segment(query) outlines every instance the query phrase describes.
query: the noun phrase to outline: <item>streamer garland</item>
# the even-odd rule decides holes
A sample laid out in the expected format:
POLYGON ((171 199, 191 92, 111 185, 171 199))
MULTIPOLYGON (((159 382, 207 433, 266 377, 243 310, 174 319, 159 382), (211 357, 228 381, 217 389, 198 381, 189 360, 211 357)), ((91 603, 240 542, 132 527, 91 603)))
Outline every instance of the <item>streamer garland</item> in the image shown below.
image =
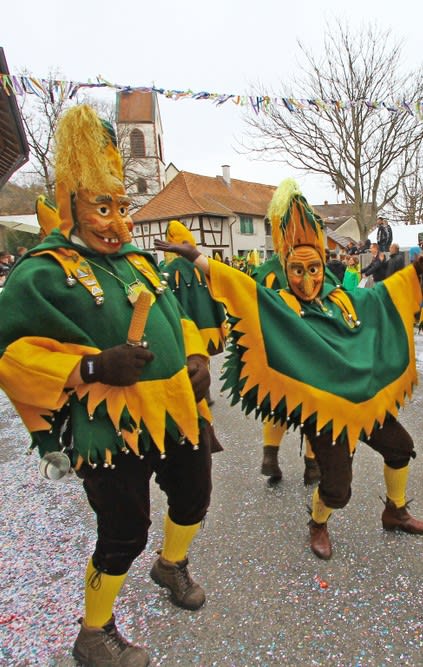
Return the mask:
POLYGON ((256 114, 268 111, 271 106, 281 106, 291 113, 295 113, 302 110, 313 110, 319 112, 325 112, 347 110, 363 106, 375 110, 385 110, 393 114, 407 113, 423 121, 423 99, 412 101, 401 100, 387 101, 366 99, 346 100, 311 98, 277 97, 266 95, 260 96, 220 93, 203 91, 195 92, 190 89, 185 90, 169 89, 153 86, 135 86, 115 84, 107 80, 101 75, 96 76, 96 81, 80 82, 50 79, 41 79, 31 76, 18 76, 4 73, 0 73, 0 86, 7 95, 20 95, 33 94, 39 97, 49 95, 52 102, 56 99, 73 99, 80 89, 96 89, 105 88, 112 89, 122 92, 131 92, 135 91, 149 93, 154 92, 176 101, 183 99, 208 100, 218 106, 230 101, 239 106, 250 106, 256 114))

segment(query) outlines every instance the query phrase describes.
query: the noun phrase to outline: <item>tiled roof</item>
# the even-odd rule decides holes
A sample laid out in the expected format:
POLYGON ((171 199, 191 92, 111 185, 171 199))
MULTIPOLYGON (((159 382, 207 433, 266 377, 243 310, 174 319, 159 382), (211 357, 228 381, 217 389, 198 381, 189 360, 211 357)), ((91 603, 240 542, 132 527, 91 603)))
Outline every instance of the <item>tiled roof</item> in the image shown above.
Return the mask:
MULTIPOLYGON (((330 225, 333 230, 335 230, 351 218, 355 217, 354 214, 354 205, 345 203, 337 204, 330 204, 326 203, 322 205, 313 205, 313 209, 320 215, 327 225, 330 225)), ((371 204, 364 205, 365 218, 369 220, 371 216, 371 204)))
POLYGON ((333 231, 330 227, 326 226, 326 234, 328 238, 329 238, 339 245, 341 248, 346 249, 348 245, 349 242, 354 241, 351 237, 347 237, 339 235, 337 232, 333 231))
POLYGON ((232 179, 228 185, 221 176, 211 177, 180 171, 169 184, 140 210, 131 216, 135 222, 159 220, 206 214, 220 216, 229 216, 233 213, 264 217, 273 194, 276 188, 273 186, 232 179))

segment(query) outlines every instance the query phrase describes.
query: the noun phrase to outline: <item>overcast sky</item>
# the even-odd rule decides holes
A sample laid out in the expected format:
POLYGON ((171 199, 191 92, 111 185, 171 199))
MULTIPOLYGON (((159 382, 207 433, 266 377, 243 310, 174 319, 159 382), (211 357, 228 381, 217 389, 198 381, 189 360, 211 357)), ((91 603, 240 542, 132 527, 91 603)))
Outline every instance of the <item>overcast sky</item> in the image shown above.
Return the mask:
MULTIPOLYGON (((270 92, 281 94, 280 82, 295 78, 298 54, 297 39, 308 45, 316 55, 321 52, 325 22, 340 18, 357 28, 374 21, 382 30, 392 29, 394 39, 403 41, 403 62, 413 71, 422 63, 421 31, 423 6, 419 1, 357 0, 347 4, 339 0, 298 0, 288 3, 283 0, 216 0, 209 2, 198 0, 150 0, 121 0, 115 3, 108 0, 9 0, 1 5, 0 44, 4 49, 10 72, 14 75, 26 67, 36 78, 47 78, 50 71, 60 72, 63 78, 82 82, 100 75, 112 82, 136 87, 154 85, 162 88, 247 95, 258 82, 270 92)), ((307 198, 316 205, 326 199, 332 203, 336 201, 335 192, 327 182, 296 173, 280 163, 258 162, 236 152, 246 130, 242 110, 230 101, 217 108, 211 101, 187 99, 174 101, 159 96, 164 133, 165 163, 172 162, 179 169, 212 176, 221 173, 221 164, 231 165, 231 177, 275 185, 288 175, 297 178, 307 198)))

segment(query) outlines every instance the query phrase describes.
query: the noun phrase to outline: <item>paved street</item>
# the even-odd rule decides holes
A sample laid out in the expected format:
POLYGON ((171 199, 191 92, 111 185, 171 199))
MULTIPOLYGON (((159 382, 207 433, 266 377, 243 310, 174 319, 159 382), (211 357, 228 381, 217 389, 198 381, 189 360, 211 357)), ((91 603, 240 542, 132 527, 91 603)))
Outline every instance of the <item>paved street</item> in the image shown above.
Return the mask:
MULTIPOLYGON (((215 428, 226 451, 213 456, 214 492, 207 523, 195 541, 190 555, 192 575, 207 589, 207 604, 197 612, 182 611, 168 603, 166 592, 151 581, 148 574, 161 538, 162 519, 165 508, 163 496, 153 482, 153 523, 146 551, 132 568, 116 608, 117 621, 125 635, 149 648, 152 667, 246 667, 295 666, 374 667, 423 665, 423 537, 383 532, 380 519, 384 491, 382 458, 361 444, 354 462, 353 496, 347 508, 334 513, 329 525, 335 552, 331 561, 322 563, 308 550, 307 507, 312 491, 303 487, 298 435, 288 434, 281 453, 284 480, 271 489, 260 472, 261 426, 251 418, 246 418, 219 393, 220 358, 212 361, 215 428)), ((0 568, 0 666, 72 667, 75 663, 69 656, 82 608, 82 583, 87 559, 95 542, 95 524, 75 475, 62 482, 47 482, 38 475, 38 455, 24 456, 29 439, 4 395, 0 395, 0 469, 3 490, 0 517, 2 542, 0 568)), ((400 419, 414 437, 418 456, 411 466, 409 490, 412 512, 423 518, 423 388, 419 387, 400 419)), ((423 372, 423 337, 416 336, 420 371, 423 372)))

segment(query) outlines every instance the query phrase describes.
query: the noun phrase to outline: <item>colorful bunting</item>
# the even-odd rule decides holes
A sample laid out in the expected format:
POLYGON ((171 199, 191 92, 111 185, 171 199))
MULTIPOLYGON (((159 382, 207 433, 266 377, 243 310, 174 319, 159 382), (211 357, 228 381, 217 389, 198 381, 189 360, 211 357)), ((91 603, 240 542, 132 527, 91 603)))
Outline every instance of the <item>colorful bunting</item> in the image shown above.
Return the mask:
POLYGON ((104 88, 112 89, 123 92, 154 92, 176 101, 182 99, 209 100, 218 106, 230 101, 235 104, 241 106, 249 105, 256 114, 268 111, 271 105, 283 107, 291 113, 309 109, 319 112, 325 112, 347 110, 355 107, 364 106, 373 110, 385 110, 394 114, 405 112, 423 121, 423 99, 411 102, 405 100, 385 101, 364 99, 352 100, 339 100, 333 99, 327 100, 316 98, 310 99, 228 94, 200 91, 167 89, 154 86, 135 86, 115 84, 107 80, 102 75, 96 76, 96 82, 79 82, 55 80, 38 79, 32 76, 18 76, 0 73, 0 86, 7 95, 18 95, 33 94, 40 96, 48 94, 53 102, 55 98, 66 99, 72 99, 80 89, 87 88, 93 89, 104 88))

